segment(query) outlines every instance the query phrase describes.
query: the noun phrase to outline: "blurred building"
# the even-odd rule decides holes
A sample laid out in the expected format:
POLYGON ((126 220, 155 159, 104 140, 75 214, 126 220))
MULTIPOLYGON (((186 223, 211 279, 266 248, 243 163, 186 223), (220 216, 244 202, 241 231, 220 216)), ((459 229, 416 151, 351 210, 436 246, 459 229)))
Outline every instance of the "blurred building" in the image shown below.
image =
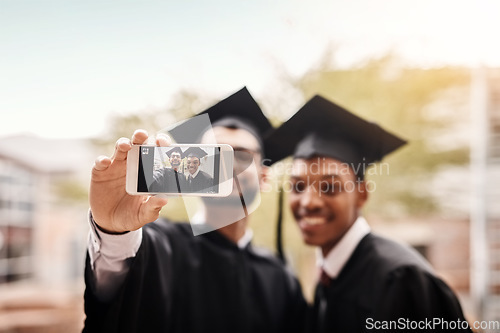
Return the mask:
POLYGON ((464 148, 470 151, 470 163, 462 164, 444 164, 428 177, 432 177, 431 186, 422 190, 433 196, 440 209, 438 213, 428 216, 405 217, 393 222, 387 221, 382 217, 368 216, 369 221, 375 231, 390 238, 410 244, 428 259, 436 270, 438 275, 446 281, 458 295, 469 320, 500 321, 500 119, 500 69, 490 68, 472 71, 470 85, 454 87, 440 94, 423 111, 428 118, 442 122, 447 125, 428 132, 426 138, 434 152, 446 154, 451 151, 464 148))
POLYGON ((472 256, 471 279, 471 290, 480 319, 500 321, 500 180, 500 69, 491 69, 481 68, 474 71, 472 85, 472 114, 473 138, 471 147, 472 193, 471 218, 471 252, 472 256))
POLYGON ((500 147, 500 69, 482 68, 471 71, 470 87, 453 89, 438 97, 436 101, 429 106, 427 112, 430 117, 448 119, 446 127, 439 133, 430 133, 433 150, 444 152, 462 147, 470 148, 470 163, 466 165, 445 165, 433 175, 433 180, 430 192, 435 198, 442 212, 431 218, 418 219, 408 218, 397 225, 374 221, 374 229, 392 238, 409 243, 422 253, 436 269, 437 273, 459 294, 464 309, 470 320, 500 321, 500 147))
POLYGON ((83 290, 82 276, 88 227, 86 221, 88 206, 86 198, 86 192, 92 160, 90 146, 87 142, 80 140, 49 140, 28 136, 3 138, 0 142, 0 332, 27 331, 67 332, 68 325, 82 325, 83 311, 81 301, 83 290))
POLYGON ((471 320, 500 321, 500 204, 500 97, 500 69, 482 68, 471 71, 470 85, 467 90, 459 89, 452 90, 439 97, 428 109, 429 116, 436 117, 442 115, 449 120, 445 129, 432 140, 435 149, 445 151, 465 146, 470 148, 470 164, 461 166, 445 166, 434 175, 431 192, 441 207, 442 213, 433 218, 422 221, 408 219, 396 228, 381 227, 383 233, 411 244, 426 256, 439 273, 460 296, 466 312, 471 320))

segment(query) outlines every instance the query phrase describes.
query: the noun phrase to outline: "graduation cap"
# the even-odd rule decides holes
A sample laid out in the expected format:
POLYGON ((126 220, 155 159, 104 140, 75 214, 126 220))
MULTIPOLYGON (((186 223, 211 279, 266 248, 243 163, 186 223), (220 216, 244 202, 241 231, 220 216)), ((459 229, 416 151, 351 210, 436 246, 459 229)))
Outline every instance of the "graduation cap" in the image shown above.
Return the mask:
MULTIPOLYGON (((310 100, 288 120, 277 129, 266 139, 267 157, 271 162, 271 164, 291 155, 295 158, 308 159, 315 156, 333 158, 351 166, 361 180, 364 176, 365 164, 380 161, 383 157, 405 144, 405 141, 390 133, 374 123, 369 122, 355 115, 338 105, 320 96, 316 95, 310 100)), ((279 206, 277 226, 277 247, 278 257, 285 263, 282 243, 283 191, 280 190, 278 202, 279 206)))
POLYGON ((406 141, 390 133, 374 123, 365 120, 357 116, 338 105, 320 96, 316 95, 311 99, 296 113, 269 136, 266 141, 267 157, 274 163, 288 156, 292 155, 296 158, 308 159, 315 156, 328 157, 336 159, 353 167, 355 171, 358 170, 358 177, 363 177, 364 168, 360 166, 382 160, 383 157, 405 144, 406 141))
POLYGON ((166 152, 166 155, 170 158, 172 153, 177 153, 182 156, 182 151, 180 147, 175 147, 166 152))
POLYGON ((182 157, 184 158, 193 156, 198 158, 199 159, 209 154, 199 147, 190 147, 183 153, 182 157))
POLYGON ((202 136, 210 127, 220 126, 224 127, 247 130, 255 136, 263 148, 264 146, 262 138, 270 132, 273 128, 269 121, 265 116, 257 103, 251 95, 246 87, 243 88, 192 118, 168 131, 178 143, 194 143, 199 142, 202 136), (202 115, 208 115, 210 122, 203 121, 202 115))

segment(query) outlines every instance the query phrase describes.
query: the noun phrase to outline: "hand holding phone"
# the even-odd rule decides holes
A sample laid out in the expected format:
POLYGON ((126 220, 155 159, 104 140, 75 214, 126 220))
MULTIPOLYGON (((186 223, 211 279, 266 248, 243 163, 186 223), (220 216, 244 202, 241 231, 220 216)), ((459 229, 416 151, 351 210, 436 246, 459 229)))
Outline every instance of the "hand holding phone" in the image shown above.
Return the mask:
MULTIPOLYGON (((135 196, 129 195, 126 191, 126 181, 127 155, 134 145, 138 145, 146 143, 148 139, 148 134, 143 130, 136 130, 132 136, 132 140, 124 138, 119 139, 116 143, 114 152, 112 157, 101 156, 97 158, 92 171, 89 195, 90 208, 94 219, 99 226, 104 230, 108 232, 115 233, 139 229, 144 225, 157 219, 161 209, 167 202, 166 198, 148 196, 147 194, 140 196, 135 196)), ((162 146, 168 146, 170 143, 166 137, 157 137, 156 144, 162 146)))

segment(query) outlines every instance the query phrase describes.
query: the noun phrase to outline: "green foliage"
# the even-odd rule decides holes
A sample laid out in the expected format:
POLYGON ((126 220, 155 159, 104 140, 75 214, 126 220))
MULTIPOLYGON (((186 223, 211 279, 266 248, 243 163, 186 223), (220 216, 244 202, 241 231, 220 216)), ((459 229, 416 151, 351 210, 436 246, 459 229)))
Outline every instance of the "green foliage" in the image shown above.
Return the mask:
POLYGON ((198 93, 184 90, 180 90, 173 96, 171 105, 163 109, 152 109, 130 114, 123 114, 117 113, 109 119, 108 130, 107 134, 93 140, 93 144, 101 151, 112 152, 116 140, 121 137, 126 137, 130 138, 135 130, 140 129, 144 129, 151 135, 155 134, 160 131, 177 122, 187 118, 199 112, 202 106, 207 102, 207 98, 198 93))
POLYGON ((57 199, 58 200, 65 203, 71 202, 72 203, 83 203, 88 201, 88 189, 82 185, 82 182, 80 181, 69 179, 65 179, 54 182, 54 188, 57 199))

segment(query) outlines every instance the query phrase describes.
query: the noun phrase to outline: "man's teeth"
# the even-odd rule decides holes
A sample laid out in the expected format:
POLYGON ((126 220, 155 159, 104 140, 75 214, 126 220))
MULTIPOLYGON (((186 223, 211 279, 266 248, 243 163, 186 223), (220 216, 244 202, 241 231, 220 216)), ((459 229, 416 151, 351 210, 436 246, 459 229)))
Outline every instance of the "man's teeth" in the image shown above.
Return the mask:
POLYGON ((321 217, 307 217, 303 218, 304 221, 305 222, 310 225, 314 225, 321 224, 325 223, 325 219, 321 217))

